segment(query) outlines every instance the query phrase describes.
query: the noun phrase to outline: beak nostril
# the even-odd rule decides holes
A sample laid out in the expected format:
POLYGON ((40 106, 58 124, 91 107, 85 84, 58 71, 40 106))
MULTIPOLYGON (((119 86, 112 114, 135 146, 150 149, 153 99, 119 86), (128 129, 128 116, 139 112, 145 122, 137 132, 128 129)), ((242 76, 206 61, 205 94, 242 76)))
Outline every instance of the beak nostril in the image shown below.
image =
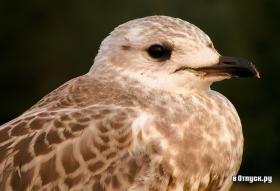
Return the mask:
POLYGON ((233 63, 229 61, 228 61, 225 61, 221 62, 228 65, 233 63))

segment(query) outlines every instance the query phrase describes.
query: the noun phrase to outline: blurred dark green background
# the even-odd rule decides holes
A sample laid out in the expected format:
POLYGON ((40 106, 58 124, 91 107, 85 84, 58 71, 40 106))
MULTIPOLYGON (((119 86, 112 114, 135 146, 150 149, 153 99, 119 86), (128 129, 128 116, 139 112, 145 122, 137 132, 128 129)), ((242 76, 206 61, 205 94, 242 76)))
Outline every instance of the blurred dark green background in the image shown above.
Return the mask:
POLYGON ((280 175, 279 129, 280 121, 279 103, 280 91, 279 80, 280 62, 280 0, 234 0, 230 1, 214 0, 201 0, 191 1, 175 0, 171 1, 163 0, 151 0, 133 1, 129 0, 117 1, 95 1, 85 0, 75 1, 71 0, 65 1, 28 0, 30 1, 0 0, 0 19, 1 23, 0 38, 0 107, 0 124, 7 122, 20 114, 31 106, 43 96, 69 79, 85 73, 89 70, 100 43, 115 26, 132 19, 155 14, 160 14, 178 17, 193 23, 206 32, 212 39, 215 46, 221 54, 229 56, 240 56, 250 59, 258 67, 261 74, 261 79, 232 79, 215 84, 213 88, 220 91, 229 98, 236 107, 242 120, 245 140, 245 149, 242 166, 239 174, 246 175, 273 175, 273 185, 263 185, 257 189, 259 184, 249 185, 241 184, 235 185, 233 190, 280 190, 275 186, 280 175))

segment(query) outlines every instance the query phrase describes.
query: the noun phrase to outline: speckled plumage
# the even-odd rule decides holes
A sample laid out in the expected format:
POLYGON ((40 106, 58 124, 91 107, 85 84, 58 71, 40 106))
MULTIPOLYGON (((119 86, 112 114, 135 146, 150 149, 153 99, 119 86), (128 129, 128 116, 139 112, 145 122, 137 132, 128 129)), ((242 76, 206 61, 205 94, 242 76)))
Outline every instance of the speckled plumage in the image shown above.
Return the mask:
POLYGON ((239 117, 232 104, 222 95, 209 89, 212 82, 228 78, 227 75, 208 76, 202 72, 187 71, 173 72, 178 68, 184 66, 195 68, 217 64, 219 56, 208 36, 195 26, 182 20, 163 16, 152 16, 128 22, 115 29, 103 42, 94 63, 89 73, 71 80, 49 94, 31 108, 15 119, 1 126, 0 131, 0 190, 54 190, 135 191, 144 190, 165 191, 228 190, 232 184, 231 177, 236 174, 240 166, 243 149, 243 136, 239 117), (147 47, 155 43, 168 43, 173 49, 171 59, 163 62, 150 59, 146 51, 147 47))

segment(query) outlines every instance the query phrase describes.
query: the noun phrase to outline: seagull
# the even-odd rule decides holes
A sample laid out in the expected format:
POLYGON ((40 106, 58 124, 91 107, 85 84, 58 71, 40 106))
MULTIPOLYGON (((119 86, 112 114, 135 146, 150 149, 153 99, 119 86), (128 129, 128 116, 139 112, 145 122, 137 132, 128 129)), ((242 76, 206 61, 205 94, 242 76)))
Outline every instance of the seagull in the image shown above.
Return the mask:
POLYGON ((16 118, 0 126, 0 190, 58 190, 129 191, 184 191, 229 190, 232 184, 232 176, 236 175, 241 164, 243 149, 243 137, 241 123, 237 112, 229 100, 221 94, 210 89, 211 83, 234 77, 259 77, 259 73, 252 63, 242 58, 221 56, 215 49, 209 37, 195 25, 180 19, 167 16, 150 16, 129 21, 117 27, 103 40, 93 64, 88 73, 67 82, 44 97, 32 107, 16 118))

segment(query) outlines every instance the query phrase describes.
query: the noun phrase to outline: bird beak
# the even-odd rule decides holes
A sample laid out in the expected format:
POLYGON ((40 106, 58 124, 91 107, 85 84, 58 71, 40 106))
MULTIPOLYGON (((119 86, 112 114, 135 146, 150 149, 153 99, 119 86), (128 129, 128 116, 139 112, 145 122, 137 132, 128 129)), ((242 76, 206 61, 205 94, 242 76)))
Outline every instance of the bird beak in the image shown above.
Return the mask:
POLYGON ((260 78, 259 72, 258 71, 254 65, 249 61, 245 59, 236 57, 226 57, 220 56, 219 63, 216 64, 211 66, 197 68, 194 70, 198 71, 202 71, 206 73, 208 75, 225 75, 239 77, 255 77, 260 78))

